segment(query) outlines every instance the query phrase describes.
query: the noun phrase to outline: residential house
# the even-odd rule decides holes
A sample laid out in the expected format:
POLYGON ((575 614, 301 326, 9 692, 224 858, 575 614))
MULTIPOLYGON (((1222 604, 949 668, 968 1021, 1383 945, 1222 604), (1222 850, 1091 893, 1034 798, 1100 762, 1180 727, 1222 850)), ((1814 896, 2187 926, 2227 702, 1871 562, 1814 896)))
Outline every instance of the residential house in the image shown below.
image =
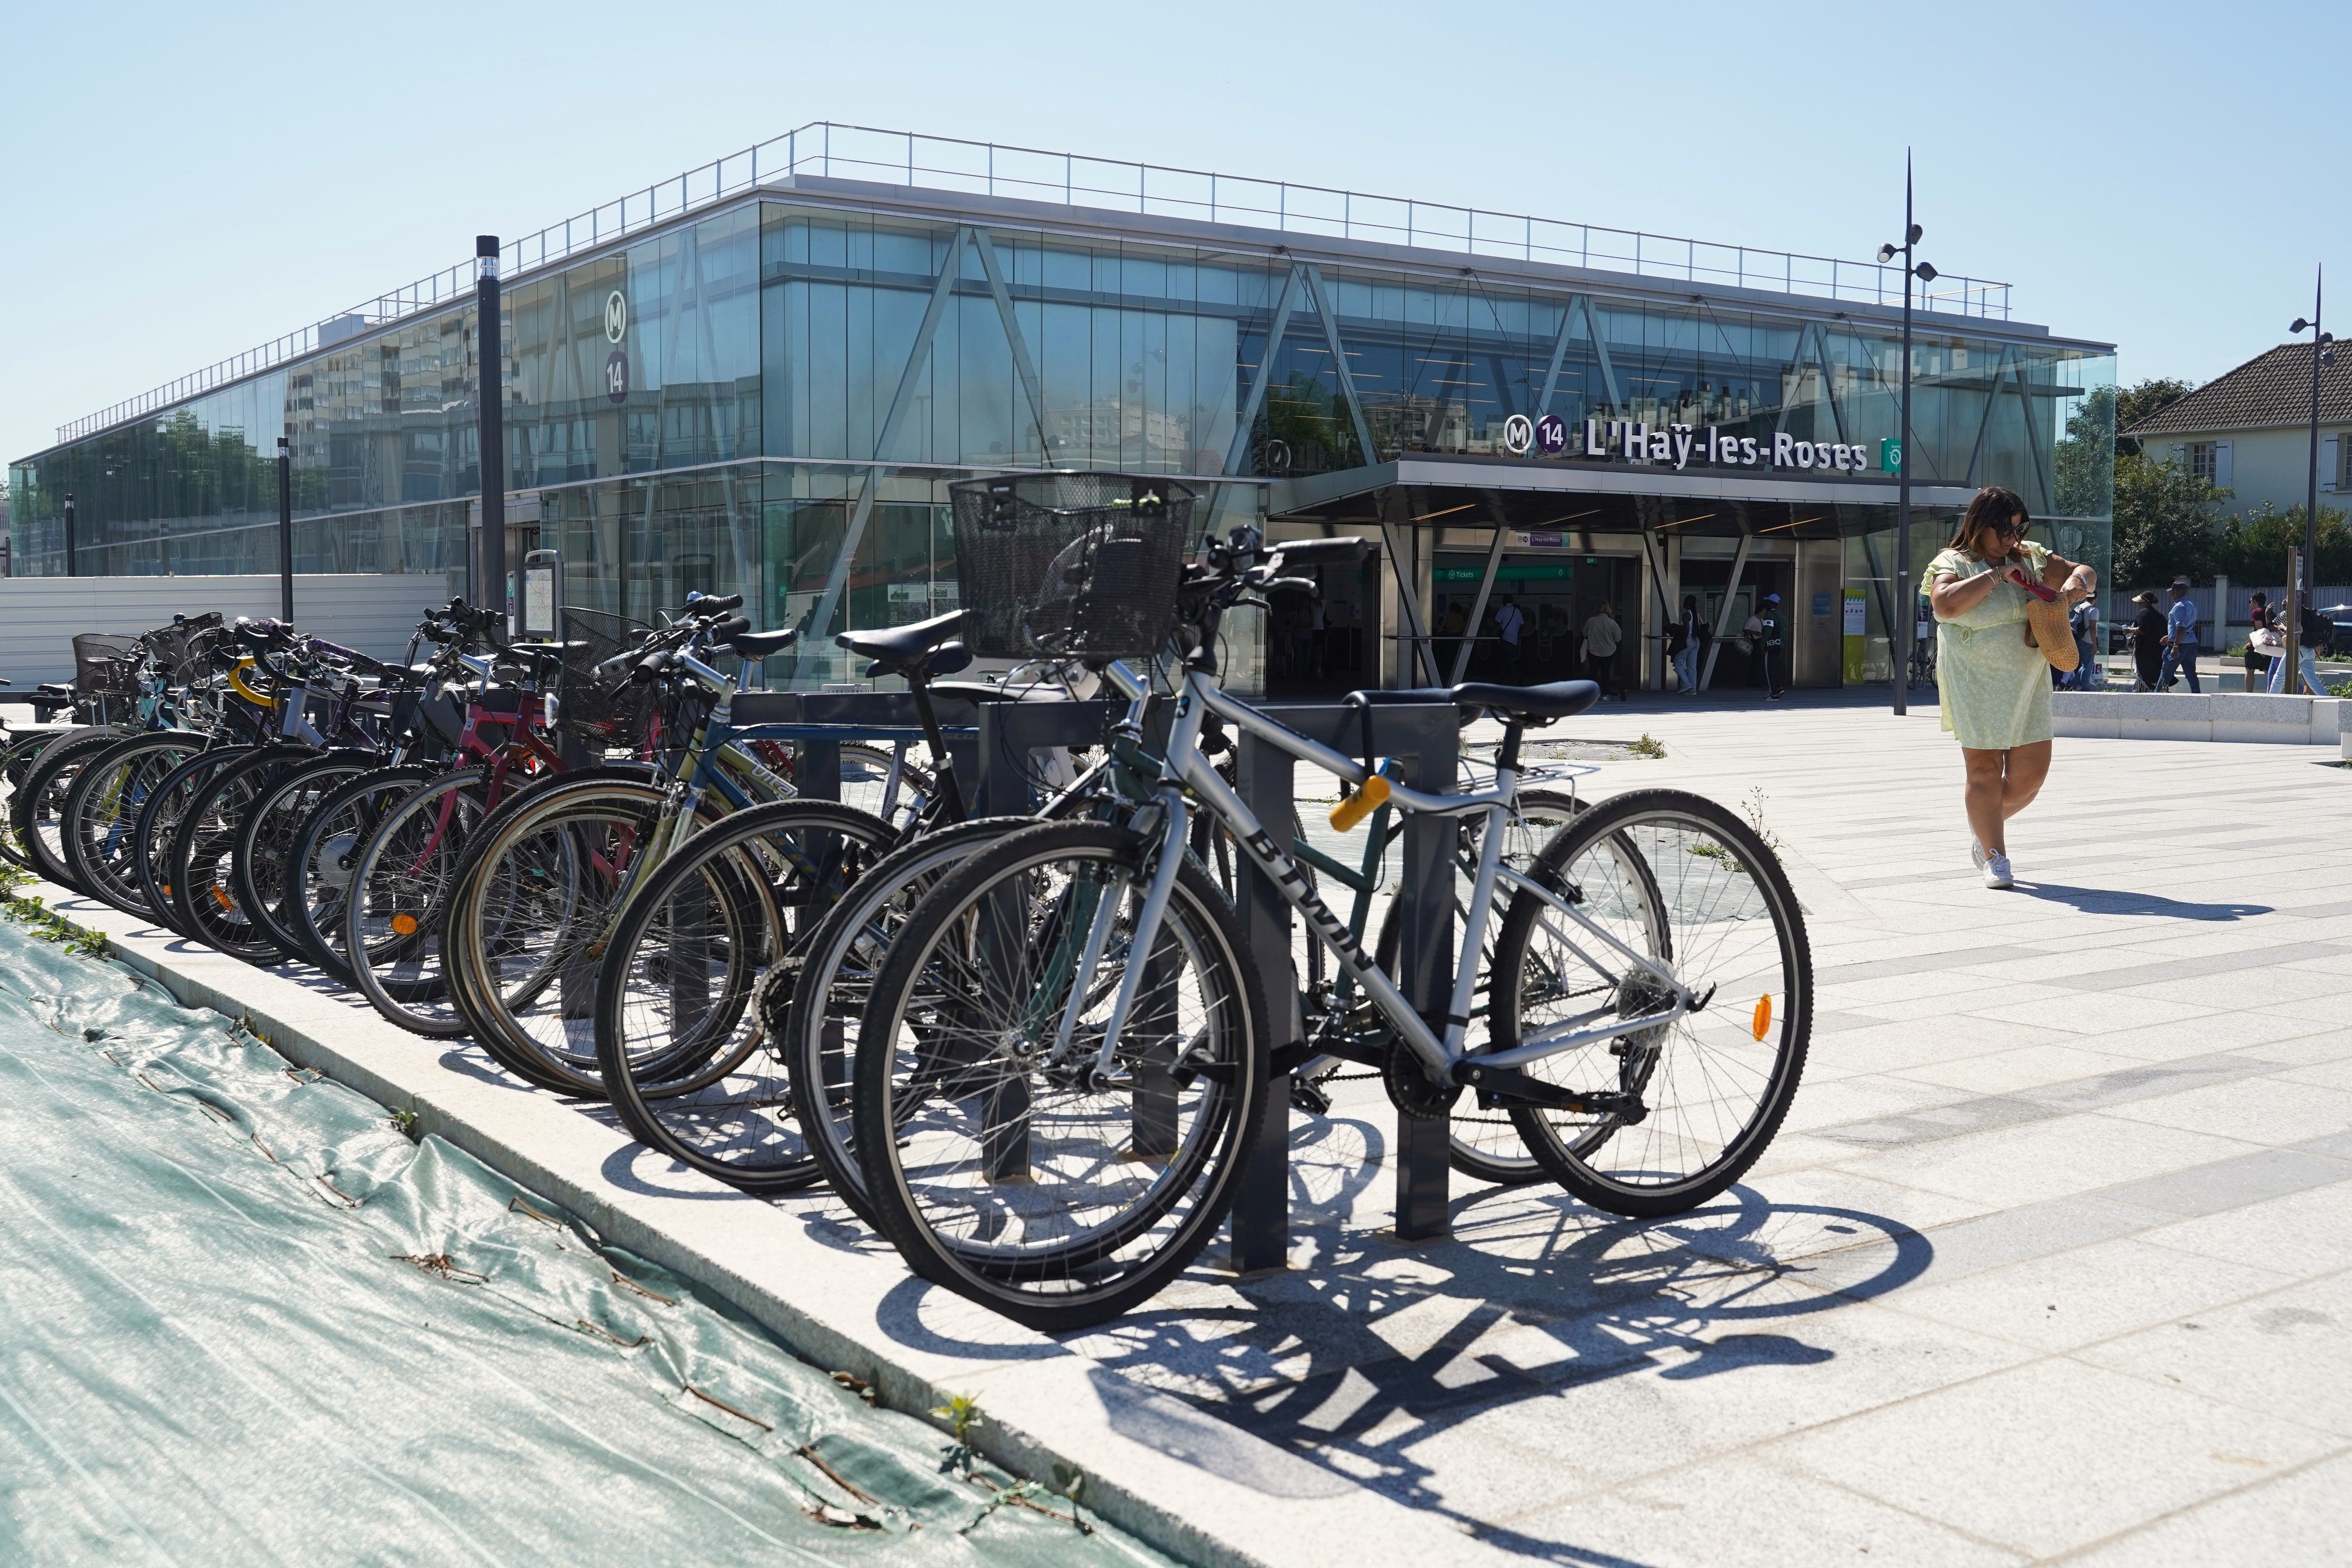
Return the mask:
MULTIPOLYGON (((2271 349, 2179 399, 2122 432, 2139 440, 2149 457, 2172 463, 2231 492, 2222 508, 2231 515, 2259 511, 2265 502, 2281 511, 2305 504, 2309 481, 2312 348, 2308 342, 2291 342, 2271 349)), ((2352 508, 2352 344, 2346 344, 2333 365, 2321 366, 2319 486, 2323 507, 2352 508)))

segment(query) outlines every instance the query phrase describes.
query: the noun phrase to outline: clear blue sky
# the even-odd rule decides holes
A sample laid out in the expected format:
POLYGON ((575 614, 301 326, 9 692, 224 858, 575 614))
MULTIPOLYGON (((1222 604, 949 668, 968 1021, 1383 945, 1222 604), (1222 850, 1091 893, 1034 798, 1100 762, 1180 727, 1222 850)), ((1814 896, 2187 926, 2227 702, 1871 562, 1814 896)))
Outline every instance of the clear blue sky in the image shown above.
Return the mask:
POLYGON ((2352 121, 2342 110, 2341 63, 2352 50, 2352 6, 2338 4, 1925 5, 1259 4, 1196 0, 1168 5, 782 3, 174 5, 134 1, 12 11, 1 96, 0 457, 48 446, 56 426, 464 258, 478 231, 516 236, 810 120, 825 118, 1353 188, 1860 259, 1899 228, 1904 145, 1916 146, 1924 256, 1944 270, 2012 281, 2020 318, 2120 344, 2122 375, 2210 377, 2270 344, 2309 306, 2313 262, 2337 262, 2339 320, 2352 330, 2352 121))

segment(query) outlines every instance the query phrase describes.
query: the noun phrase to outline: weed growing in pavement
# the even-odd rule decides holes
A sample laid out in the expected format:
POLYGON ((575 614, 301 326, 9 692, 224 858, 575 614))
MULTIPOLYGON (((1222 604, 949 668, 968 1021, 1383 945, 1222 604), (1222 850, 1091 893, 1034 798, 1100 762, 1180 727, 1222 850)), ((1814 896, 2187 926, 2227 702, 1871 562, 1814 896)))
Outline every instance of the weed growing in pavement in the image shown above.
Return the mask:
POLYGON ((1742 812, 1751 828, 1776 861, 1780 859, 1781 842, 1767 824, 1765 817, 1765 796, 1761 786, 1752 786, 1743 804, 1742 812))
POLYGON ((1653 760, 1664 760, 1667 754, 1664 743, 1645 731, 1639 739, 1628 744, 1627 749, 1633 755, 1653 760))
POLYGON ((37 879, 22 868, 9 865, 0 868, 0 916, 26 926, 43 940, 62 944, 68 952, 101 959, 108 955, 109 943, 103 933, 84 931, 44 905, 39 899, 22 895, 19 890, 37 879))

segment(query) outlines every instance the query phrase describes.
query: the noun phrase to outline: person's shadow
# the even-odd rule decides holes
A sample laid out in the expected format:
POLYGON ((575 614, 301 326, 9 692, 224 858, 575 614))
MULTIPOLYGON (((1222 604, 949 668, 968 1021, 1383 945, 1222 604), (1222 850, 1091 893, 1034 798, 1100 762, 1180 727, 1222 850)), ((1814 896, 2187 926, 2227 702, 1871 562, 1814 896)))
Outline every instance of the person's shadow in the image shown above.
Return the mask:
POLYGON ((2085 913, 2154 917, 2208 922, 2231 922, 2273 912, 2273 906, 2237 902, 2203 903, 2177 900, 2156 894, 2127 890, 2082 888, 2056 884, 2017 882, 2015 890, 2038 899, 2067 904, 2085 913))

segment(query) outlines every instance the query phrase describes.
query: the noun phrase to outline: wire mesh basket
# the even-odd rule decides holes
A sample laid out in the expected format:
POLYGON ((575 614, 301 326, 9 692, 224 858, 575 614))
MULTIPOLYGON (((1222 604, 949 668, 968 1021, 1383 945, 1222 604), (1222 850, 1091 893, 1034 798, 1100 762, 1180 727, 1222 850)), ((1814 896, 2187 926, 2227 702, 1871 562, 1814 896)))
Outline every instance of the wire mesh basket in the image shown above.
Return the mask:
POLYGON ((138 637, 121 634, 84 633, 72 637, 76 671, 74 685, 78 695, 88 698, 135 698, 140 694, 138 637))
POLYGON ((1178 584, 1192 542, 1193 492, 1187 487, 1160 478, 1104 473, 1053 472, 962 481, 950 486, 960 599, 966 611, 965 644, 978 657, 1024 658, 1042 655, 1100 660, 1146 658, 1160 651, 1175 623, 1178 584))
POLYGON ((607 747, 635 747, 646 738, 653 714, 654 688, 631 682, 627 668, 600 673, 596 667, 639 644, 651 629, 646 624, 622 616, 574 606, 563 607, 564 656, 559 724, 607 747))

